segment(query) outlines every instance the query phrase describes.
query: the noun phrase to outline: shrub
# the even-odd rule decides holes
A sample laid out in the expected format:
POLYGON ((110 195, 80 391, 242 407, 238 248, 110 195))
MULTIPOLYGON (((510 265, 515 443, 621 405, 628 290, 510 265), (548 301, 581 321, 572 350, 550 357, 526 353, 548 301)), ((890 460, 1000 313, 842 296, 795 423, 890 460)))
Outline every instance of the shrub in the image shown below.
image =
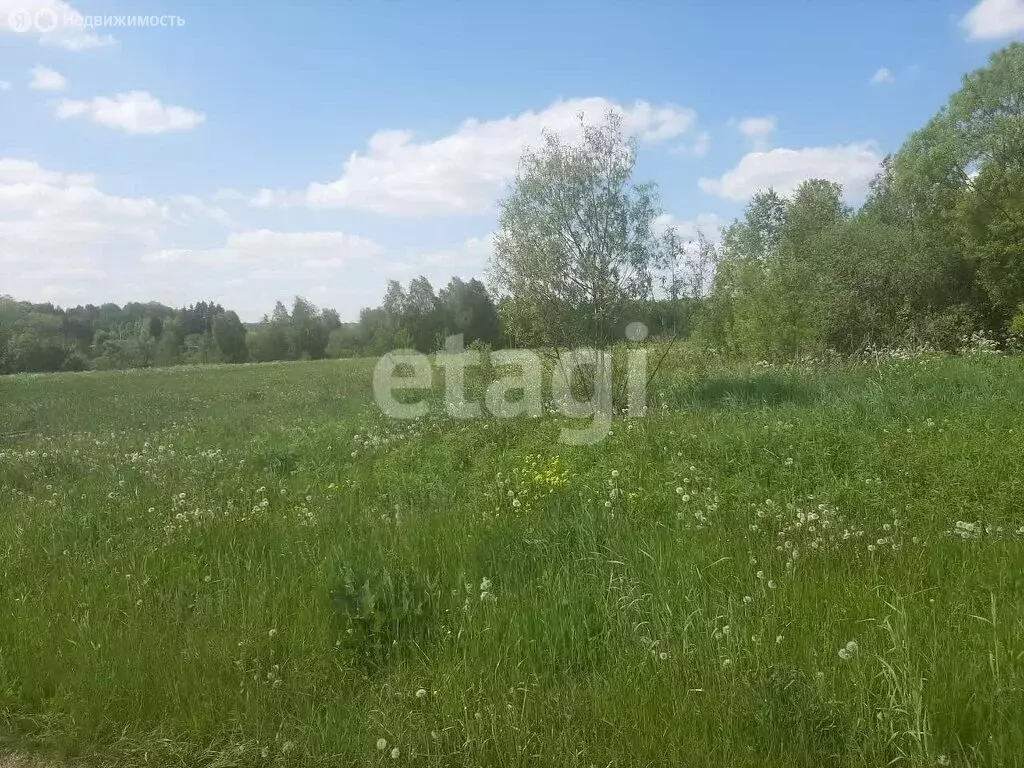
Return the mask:
POLYGON ((373 668, 383 665, 394 656, 428 640, 433 616, 438 610, 440 591, 430 579, 407 573, 394 573, 385 568, 378 570, 349 568, 345 571, 340 584, 331 591, 331 598, 340 626, 341 641, 344 647, 373 668))
POLYGON ((1010 333, 1016 336, 1024 336, 1024 304, 1021 304, 1018 308, 1018 312, 1011 322, 1010 327, 1010 333))

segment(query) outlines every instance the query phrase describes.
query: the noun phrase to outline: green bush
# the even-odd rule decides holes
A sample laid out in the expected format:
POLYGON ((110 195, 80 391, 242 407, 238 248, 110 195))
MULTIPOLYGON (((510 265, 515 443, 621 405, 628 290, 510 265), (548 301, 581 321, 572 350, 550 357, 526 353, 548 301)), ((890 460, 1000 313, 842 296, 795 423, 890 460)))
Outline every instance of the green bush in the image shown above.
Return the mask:
POLYGON ((434 615, 439 612, 440 591, 429 577, 423 578, 420 574, 394 573, 385 568, 379 570, 346 568, 340 584, 332 590, 331 598, 340 626, 342 647, 372 667, 384 666, 393 656, 423 644, 429 637, 434 615))
POLYGON ((1024 303, 1018 308, 1018 312, 1011 322, 1010 327, 1010 333, 1014 335, 1024 335, 1024 303))

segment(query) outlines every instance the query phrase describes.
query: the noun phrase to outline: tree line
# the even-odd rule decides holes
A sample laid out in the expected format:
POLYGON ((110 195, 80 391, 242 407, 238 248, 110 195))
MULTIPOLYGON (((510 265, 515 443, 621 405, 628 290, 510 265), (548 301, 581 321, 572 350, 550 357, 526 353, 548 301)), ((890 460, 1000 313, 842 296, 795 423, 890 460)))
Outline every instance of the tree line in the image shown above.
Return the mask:
POLYGON ((435 339, 422 331, 460 333, 492 344, 499 343, 500 331, 493 302, 483 285, 477 280, 466 282, 454 277, 438 296, 424 276, 412 280, 407 291, 392 280, 382 307, 363 310, 357 322, 345 323, 335 309, 320 309, 303 297, 295 297, 290 307, 278 300, 272 312, 256 323, 243 324, 237 313, 210 301, 175 309, 156 302, 81 306, 65 309, 49 304, 35 304, 0 295, 0 373, 35 372, 149 367, 196 363, 234 363, 313 359, 371 354, 406 345, 428 350, 435 339))
MULTIPOLYGON (((381 306, 362 309, 357 322, 343 322, 335 309, 319 308, 303 297, 296 296, 289 307, 279 300, 272 311, 256 323, 242 323, 237 313, 210 301, 175 309, 157 302, 76 306, 65 310, 50 303, 35 304, 0 295, 0 374, 138 368, 189 364, 261 362, 371 356, 406 347, 427 353, 440 350, 449 336, 462 335, 464 343, 495 349, 509 344, 503 312, 481 280, 453 278, 436 294, 428 279, 420 275, 404 287, 397 281, 389 281, 381 306)), ((683 328, 696 313, 681 301, 660 300, 638 307, 655 329, 683 328)))
POLYGON ((715 281, 701 321, 704 334, 712 343, 757 357, 782 356, 828 349, 849 353, 873 346, 925 345, 952 350, 979 333, 998 345, 1019 345, 1024 335, 1024 45, 1014 44, 994 54, 987 66, 967 75, 945 106, 886 160, 863 205, 857 211, 843 204, 840 186, 821 180, 807 181, 787 198, 768 190, 753 197, 743 217, 725 231, 715 281))
POLYGON ((724 352, 759 359, 812 355, 829 351, 854 354, 870 348, 924 346, 954 351, 971 339, 1012 348, 1024 341, 1024 45, 1018 43, 994 53, 987 66, 968 74, 945 106, 884 163, 860 208, 846 206, 841 186, 831 181, 811 178, 786 197, 769 188, 754 196, 742 217, 726 228, 720 242, 687 242, 672 228, 656 231, 660 211, 656 186, 632 181, 637 144, 623 135, 621 116, 610 112, 603 125, 582 125, 582 141, 571 145, 549 132, 539 148, 525 152, 515 182, 501 203, 491 276, 506 309, 507 331, 525 343, 555 349, 588 342, 604 349, 635 316, 636 305, 661 289, 661 296, 677 297, 681 286, 691 290, 693 313, 687 323, 703 343, 724 352))
POLYGON ((157 303, 61 308, 0 297, 0 373, 138 367, 187 363, 292 360, 376 355, 402 347, 430 353, 441 348, 448 336, 461 334, 465 344, 531 346, 555 350, 584 345, 605 348, 622 339, 628 323, 641 321, 651 336, 693 337, 726 353, 766 359, 825 352, 856 353, 872 347, 921 345, 953 350, 978 334, 1007 348, 1024 341, 1024 44, 1015 43, 993 54, 987 66, 965 75, 961 87, 930 121, 887 158, 859 209, 846 205, 840 185, 820 178, 806 181, 786 197, 769 188, 757 194, 717 242, 701 233, 690 239, 662 221, 657 186, 632 180, 638 145, 624 134, 621 115, 612 110, 599 125, 581 123, 581 140, 573 144, 548 131, 539 147, 525 150, 514 181, 501 201, 488 283, 454 278, 438 293, 422 275, 405 286, 391 280, 379 307, 362 309, 358 322, 342 322, 337 312, 296 297, 290 309, 280 302, 258 323, 245 325, 236 313, 206 301, 176 310, 157 303))

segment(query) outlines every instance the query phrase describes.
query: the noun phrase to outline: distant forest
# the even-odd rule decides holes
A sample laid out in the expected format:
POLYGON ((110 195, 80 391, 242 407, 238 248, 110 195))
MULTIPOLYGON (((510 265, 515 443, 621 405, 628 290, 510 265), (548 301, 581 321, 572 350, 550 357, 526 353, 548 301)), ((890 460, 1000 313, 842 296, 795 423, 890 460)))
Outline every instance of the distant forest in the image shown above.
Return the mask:
MULTIPOLYGON (((258 323, 243 324, 236 312, 209 301, 175 309, 155 302, 79 306, 65 309, 49 304, 35 304, 0 295, 0 373, 72 371, 135 368, 204 363, 233 363, 353 357, 382 354, 393 349, 412 348, 427 353, 439 349, 448 335, 463 334, 464 343, 499 348, 508 343, 498 307, 481 281, 454 278, 437 294, 426 277, 417 277, 406 287, 391 280, 380 307, 362 309, 358 322, 342 322, 335 309, 320 309, 302 297, 295 297, 290 307, 281 302, 258 323)), ((655 333, 690 333, 696 305, 684 299, 647 302, 638 308, 640 319, 646 319, 655 333)))

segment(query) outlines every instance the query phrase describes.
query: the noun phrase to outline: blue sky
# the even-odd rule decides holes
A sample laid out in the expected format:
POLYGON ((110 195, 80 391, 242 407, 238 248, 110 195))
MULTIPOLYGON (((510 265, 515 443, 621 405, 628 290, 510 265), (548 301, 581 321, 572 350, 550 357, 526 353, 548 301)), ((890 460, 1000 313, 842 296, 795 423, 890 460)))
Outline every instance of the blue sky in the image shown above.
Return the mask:
POLYGON ((174 305, 210 298, 255 320, 280 299, 300 294, 353 320, 361 306, 377 304, 387 280, 426 274, 438 289, 451 275, 480 276, 488 257, 497 201, 524 144, 536 141, 542 126, 572 136, 577 111, 597 120, 607 108, 621 109, 640 142, 637 178, 658 182, 666 217, 690 235, 700 226, 714 236, 757 189, 772 185, 784 192, 811 175, 841 180, 856 204, 881 159, 941 106, 965 72, 984 64, 992 50, 1024 36, 1024 0, 785 1, 483 3, 403 0, 227 4, 139 0, 130 4, 99 0, 0 0, 0 293, 63 304, 151 299, 174 305), (76 27, 74 13, 81 19, 128 16, 180 17, 184 25, 76 27))

